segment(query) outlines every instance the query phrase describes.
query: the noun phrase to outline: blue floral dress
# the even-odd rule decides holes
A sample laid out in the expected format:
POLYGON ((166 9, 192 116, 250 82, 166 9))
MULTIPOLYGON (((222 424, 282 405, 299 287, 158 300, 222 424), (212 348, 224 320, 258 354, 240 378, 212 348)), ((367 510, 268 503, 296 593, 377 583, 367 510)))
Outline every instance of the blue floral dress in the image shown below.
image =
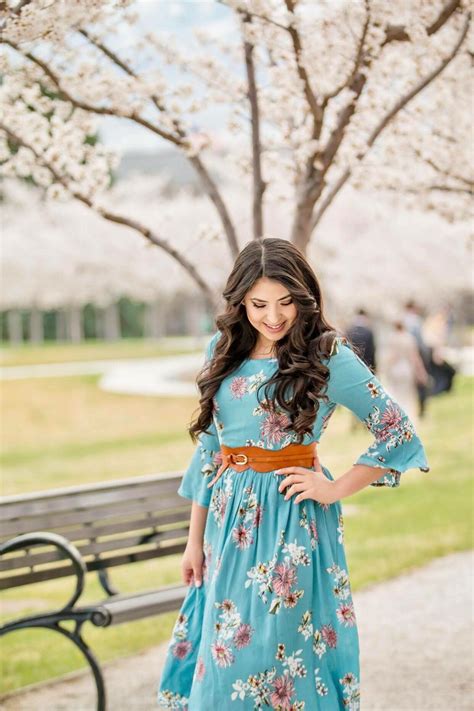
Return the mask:
MULTIPOLYGON (((220 445, 236 446, 251 445, 277 450, 297 440, 296 432, 283 430, 289 421, 285 411, 267 412, 257 401, 256 388, 278 368, 277 358, 247 359, 222 382, 214 400, 213 422, 207 434, 201 434, 177 493, 208 508, 203 541, 204 558, 202 587, 196 587, 192 580, 177 617, 156 696, 160 708, 186 711, 275 709, 281 711, 331 711, 360 709, 359 639, 344 547, 344 528, 340 501, 325 505, 308 498, 294 505, 292 496, 286 501, 278 488, 285 475, 248 469, 239 473, 229 466, 211 488, 206 487, 221 464, 220 445)), ((350 409, 367 427, 375 439, 354 463, 390 469, 371 485, 399 487, 401 473, 412 467, 429 472, 425 451, 411 420, 345 340, 338 338, 326 363, 330 370, 327 392, 329 402, 321 401, 312 434, 304 436, 303 444, 320 439, 338 403, 350 409)), ((220 332, 214 333, 205 356, 209 361, 220 332)), ((322 464, 324 475, 333 480, 331 472, 322 464)))

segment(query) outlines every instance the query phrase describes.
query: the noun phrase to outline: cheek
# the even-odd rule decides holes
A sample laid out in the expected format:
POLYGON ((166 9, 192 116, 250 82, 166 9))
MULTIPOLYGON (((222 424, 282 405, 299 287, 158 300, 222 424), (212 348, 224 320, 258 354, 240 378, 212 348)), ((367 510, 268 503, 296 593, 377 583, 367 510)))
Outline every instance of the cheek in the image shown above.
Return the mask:
POLYGON ((290 311, 287 317, 289 322, 292 324, 296 319, 297 317, 297 311, 296 307, 293 307, 290 311))
MULTIPOLYGON (((253 309, 252 311, 248 312, 249 318, 250 321, 254 323, 258 323, 262 321, 264 317, 263 318, 263 313, 258 310, 253 309)), ((263 308, 262 311, 264 311, 263 308)))

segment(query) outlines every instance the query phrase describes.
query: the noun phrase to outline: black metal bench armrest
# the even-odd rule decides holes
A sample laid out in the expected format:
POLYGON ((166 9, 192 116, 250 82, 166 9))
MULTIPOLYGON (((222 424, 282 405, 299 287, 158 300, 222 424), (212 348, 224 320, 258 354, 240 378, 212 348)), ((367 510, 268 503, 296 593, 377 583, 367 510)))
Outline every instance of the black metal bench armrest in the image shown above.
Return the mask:
POLYGON ((76 577, 76 584, 72 596, 59 611, 64 611, 72 609, 83 592, 85 583, 86 566, 80 553, 77 548, 64 537, 56 533, 43 531, 39 531, 33 533, 21 534, 7 541, 0 545, 0 556, 23 548, 28 548, 35 545, 41 545, 50 544, 61 550, 72 563, 76 577))
POLYGON ((94 676, 97 692, 97 711, 105 711, 106 702, 104 682, 100 667, 94 655, 81 635, 81 629, 84 622, 89 619, 97 626, 106 626, 110 621, 110 613, 100 605, 73 609, 84 589, 86 566, 78 549, 63 536, 50 532, 39 531, 34 533, 22 534, 11 539, 0 545, 0 555, 36 545, 50 544, 61 550, 71 562, 76 576, 76 584, 74 592, 65 605, 57 611, 30 616, 7 623, 0 627, 0 636, 16 630, 34 627, 47 629, 59 633, 73 642, 83 655, 90 667, 94 676), (67 620, 75 621, 75 626, 72 632, 60 624, 67 620))

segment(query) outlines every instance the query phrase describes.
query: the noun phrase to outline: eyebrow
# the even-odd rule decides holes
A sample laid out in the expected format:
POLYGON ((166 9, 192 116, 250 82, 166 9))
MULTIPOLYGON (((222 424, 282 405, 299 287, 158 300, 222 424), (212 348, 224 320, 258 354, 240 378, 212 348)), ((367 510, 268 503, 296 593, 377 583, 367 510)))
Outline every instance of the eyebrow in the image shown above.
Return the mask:
MULTIPOLYGON (((291 297, 291 295, 292 294, 288 293, 287 294, 279 299, 277 300, 279 301, 283 300, 289 297, 291 297)), ((263 300, 256 297, 251 297, 251 299, 265 303, 267 303, 267 302, 263 300)))

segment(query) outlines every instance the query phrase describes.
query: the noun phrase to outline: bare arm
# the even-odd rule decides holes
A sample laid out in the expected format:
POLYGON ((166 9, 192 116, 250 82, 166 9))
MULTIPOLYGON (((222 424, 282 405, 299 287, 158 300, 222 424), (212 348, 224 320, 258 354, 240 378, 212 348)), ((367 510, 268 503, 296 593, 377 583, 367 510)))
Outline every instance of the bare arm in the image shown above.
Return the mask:
POLYGON ((382 469, 378 467, 373 467, 360 464, 355 464, 345 473, 333 482, 336 495, 336 500, 344 498, 353 494, 369 485, 384 474, 390 472, 389 468, 382 469))
POLYGON ((202 544, 204 531, 207 518, 208 507, 202 506, 193 501, 192 504, 192 508, 190 520, 190 526, 188 540, 189 542, 202 544))

